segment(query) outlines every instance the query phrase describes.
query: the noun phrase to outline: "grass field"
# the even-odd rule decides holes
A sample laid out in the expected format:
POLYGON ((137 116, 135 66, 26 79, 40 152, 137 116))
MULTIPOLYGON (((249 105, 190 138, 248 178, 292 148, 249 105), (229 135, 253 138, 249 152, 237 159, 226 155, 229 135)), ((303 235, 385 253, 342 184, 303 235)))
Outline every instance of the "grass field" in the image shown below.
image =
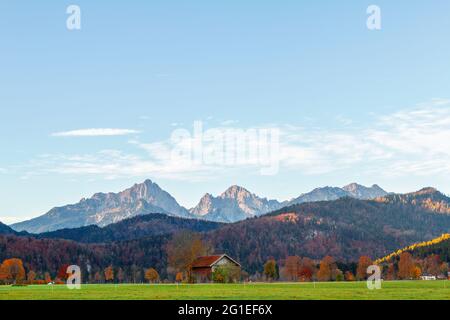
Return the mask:
POLYGON ((331 299, 344 300, 422 300, 429 299, 450 300, 450 281, 399 281, 397 282, 384 282, 381 290, 368 290, 364 282, 312 283, 285 283, 263 284, 203 285, 98 285, 83 285, 81 290, 69 290, 65 285, 53 286, 34 286, 20 287, 0 286, 0 300, 118 300, 248 300, 327 300, 331 299))

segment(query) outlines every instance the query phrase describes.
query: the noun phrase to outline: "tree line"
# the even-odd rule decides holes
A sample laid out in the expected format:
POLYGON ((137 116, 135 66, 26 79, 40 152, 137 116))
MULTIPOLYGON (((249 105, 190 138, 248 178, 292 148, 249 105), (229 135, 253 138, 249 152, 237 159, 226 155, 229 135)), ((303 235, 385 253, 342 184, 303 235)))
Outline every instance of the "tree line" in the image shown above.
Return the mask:
MULTIPOLYGON (((197 257, 217 253, 216 244, 201 234, 184 231, 171 236, 162 236, 109 244, 81 244, 71 241, 8 236, 0 236, 0 261, 3 261, 0 268, 0 282, 5 284, 28 283, 42 284, 51 282, 62 283, 67 279, 67 266, 75 264, 81 267, 83 283, 132 283, 155 282, 184 282, 189 283, 197 281, 192 273, 192 265, 197 257)), ((414 255, 405 250, 387 260, 374 261, 368 256, 361 256, 357 262, 342 262, 329 255, 320 259, 286 254, 284 258, 270 257, 264 260, 257 267, 254 260, 249 268, 248 260, 242 261, 243 269, 239 271, 221 268, 216 269, 211 279, 216 282, 231 282, 237 279, 245 281, 348 281, 363 280, 367 278, 366 270, 369 265, 377 264, 382 267, 383 278, 387 280, 404 279, 419 279, 423 274, 444 278, 448 275, 449 241, 433 241, 433 250, 441 254, 435 254, 427 247, 417 246, 414 255)))

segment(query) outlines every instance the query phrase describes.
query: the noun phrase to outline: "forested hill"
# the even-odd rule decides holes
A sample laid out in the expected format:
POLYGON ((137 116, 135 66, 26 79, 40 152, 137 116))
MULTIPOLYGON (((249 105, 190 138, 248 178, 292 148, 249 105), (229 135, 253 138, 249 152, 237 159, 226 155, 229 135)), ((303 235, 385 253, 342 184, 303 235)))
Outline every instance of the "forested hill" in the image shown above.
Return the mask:
POLYGON ((170 216, 163 214, 150 214, 127 219, 107 226, 102 228, 95 225, 85 227, 70 229, 65 229, 36 235, 37 238, 62 239, 72 240, 85 243, 101 243, 119 241, 131 240, 154 236, 171 234, 185 230, 196 232, 205 232, 220 228, 223 224, 215 222, 200 220, 182 218, 170 216))
POLYGON ((319 259, 326 255, 330 255, 341 261, 355 261, 362 255, 370 256, 374 259, 416 242, 432 239, 450 231, 450 215, 443 210, 450 202, 448 198, 434 190, 423 190, 416 194, 410 194, 404 197, 393 197, 381 198, 374 201, 365 201, 348 198, 327 202, 308 203, 285 208, 260 218, 247 220, 236 224, 230 225, 208 233, 207 237, 219 251, 226 252, 240 260, 250 270, 255 270, 270 257, 281 259, 289 255, 296 255, 319 259))
POLYGON ((0 222, 0 235, 15 234, 17 233, 11 228, 4 224, 0 222))

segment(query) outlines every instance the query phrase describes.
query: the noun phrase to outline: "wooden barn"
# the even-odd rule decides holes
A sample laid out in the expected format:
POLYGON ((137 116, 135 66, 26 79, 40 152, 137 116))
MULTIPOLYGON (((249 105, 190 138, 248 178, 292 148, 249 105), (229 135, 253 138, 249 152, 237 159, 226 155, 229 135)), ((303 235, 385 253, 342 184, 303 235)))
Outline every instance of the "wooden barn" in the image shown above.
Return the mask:
POLYGON ((219 268, 226 270, 230 270, 226 273, 232 278, 230 279, 226 279, 227 282, 235 282, 239 281, 241 268, 241 265, 236 261, 227 255, 223 254, 221 255, 217 255, 200 257, 195 260, 192 266, 192 272, 193 276, 197 283, 209 282, 213 281, 213 273, 219 268))

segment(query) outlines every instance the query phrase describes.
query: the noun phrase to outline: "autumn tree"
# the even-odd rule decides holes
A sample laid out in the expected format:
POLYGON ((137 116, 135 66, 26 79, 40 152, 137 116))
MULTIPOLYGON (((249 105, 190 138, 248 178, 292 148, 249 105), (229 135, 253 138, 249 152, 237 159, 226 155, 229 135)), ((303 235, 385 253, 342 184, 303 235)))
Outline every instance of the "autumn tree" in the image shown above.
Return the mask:
POLYGON ((430 275, 437 276, 442 273, 441 272, 441 267, 440 269, 441 264, 440 257, 437 255, 433 254, 426 257, 423 264, 424 264, 424 271, 430 275))
POLYGON ((286 277, 289 281, 297 281, 299 276, 300 263, 301 261, 300 257, 296 256, 290 256, 286 258, 285 263, 284 273, 286 277))
POLYGON ((368 278, 367 271, 368 267, 374 264, 371 258, 367 256, 361 256, 359 259, 358 265, 357 267, 356 276, 357 280, 362 281, 360 280, 365 280, 368 278))
POLYGON ((45 272, 44 277, 46 283, 48 284, 52 282, 52 279, 49 272, 45 272))
POLYGON ((67 272, 69 265, 68 264, 64 264, 58 269, 57 278, 62 281, 66 281, 68 279, 69 275, 67 272))
POLYGON ((422 274, 422 271, 420 267, 418 266, 413 266, 412 270, 411 271, 411 277, 415 280, 421 279, 420 278, 422 274))
POLYGON ((277 277, 277 265, 275 260, 273 259, 271 259, 267 261, 264 266, 264 274, 266 277, 266 279, 271 281, 276 279, 277 277))
POLYGON ((300 265, 298 273, 298 278, 303 282, 312 280, 316 269, 314 262, 309 258, 305 258, 301 259, 300 265))
POLYGON ((413 258, 411 254, 407 252, 403 252, 402 254, 401 252, 400 259, 398 265, 398 277, 401 279, 409 279, 413 278, 414 267, 415 267, 413 258))
POLYGON ((27 281, 29 284, 33 284, 35 280, 36 276, 36 273, 34 271, 30 270, 27 275, 27 281))
POLYGON ((183 280, 183 274, 182 272, 178 272, 176 275, 175 281, 178 283, 181 283, 183 280))
POLYGON ((328 281, 332 280, 333 274, 335 271, 336 267, 334 259, 330 256, 326 256, 321 261, 319 270, 317 274, 317 277, 319 281, 328 281))
POLYGON ((153 268, 150 268, 145 271, 145 279, 150 283, 154 283, 158 281, 159 277, 159 275, 157 271, 153 268))
POLYGON ((15 259, 10 259, 4 260, 0 267, 0 274, 4 281, 8 283, 12 283, 15 284, 25 279, 25 270, 23 266, 23 263, 21 259, 17 259, 13 258, 15 259))
POLYGON ((396 272, 396 271, 394 263, 390 263, 388 266, 386 277, 386 280, 391 280, 389 281, 396 280, 397 277, 396 272))
POLYGON ((351 282, 356 280, 354 274, 352 272, 348 271, 346 272, 345 273, 345 280, 351 282))
POLYGON ((112 266, 108 266, 110 267, 105 268, 104 273, 105 281, 108 282, 112 282, 114 279, 114 271, 112 266))
POLYGON ((173 236, 172 240, 167 244, 168 268, 169 273, 184 272, 187 276, 188 281, 192 282, 192 264, 198 257, 207 255, 212 251, 209 245, 203 241, 199 235, 191 232, 182 232, 173 236))

